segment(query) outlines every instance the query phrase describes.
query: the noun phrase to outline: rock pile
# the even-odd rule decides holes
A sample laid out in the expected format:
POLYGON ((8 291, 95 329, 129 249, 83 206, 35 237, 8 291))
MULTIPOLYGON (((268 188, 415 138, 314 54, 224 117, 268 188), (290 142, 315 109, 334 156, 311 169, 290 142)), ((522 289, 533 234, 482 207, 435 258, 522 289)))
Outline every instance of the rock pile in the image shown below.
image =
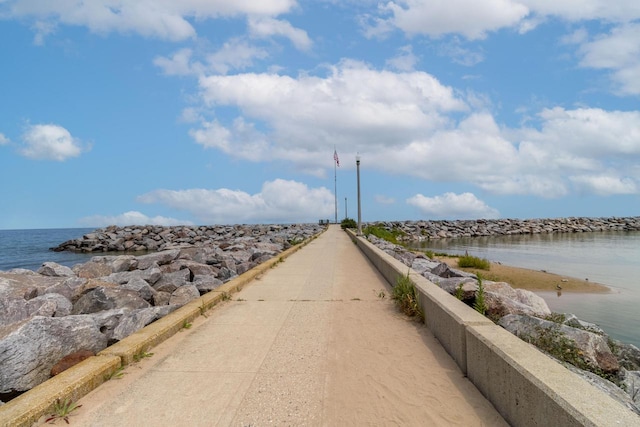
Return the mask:
MULTIPOLYGON (((485 315, 515 335, 537 346, 552 356, 555 349, 575 356, 578 368, 564 362, 566 366, 609 394, 640 415, 640 348, 612 339, 597 325, 580 320, 573 314, 553 314, 544 300, 532 292, 521 289, 513 289, 508 283, 483 280, 484 296, 486 311, 485 315), (615 382, 605 380, 604 375, 615 382)), ((475 275, 450 267, 423 254, 411 251, 369 234, 368 239, 376 246, 451 294, 456 296, 472 307, 478 293, 478 281, 475 275)))
POLYGON ((266 239, 275 243, 282 243, 294 241, 301 241, 310 235, 316 233, 321 226, 310 224, 300 225, 243 225, 221 226, 132 226, 126 227, 110 226, 85 235, 80 238, 67 241, 52 249, 54 251, 99 252, 128 251, 132 252, 157 251, 179 248, 221 245, 237 239, 241 241, 259 240, 266 239))
MULTIPOLYGON (((245 226, 204 228, 201 240, 198 233, 184 241, 179 237, 187 228, 148 227, 123 229, 122 233, 145 237, 173 234, 175 239, 167 238, 166 250, 142 255, 95 256, 88 262, 71 268, 50 262, 44 263, 38 271, 15 269, 0 273, 0 400, 6 400, 39 384, 49 378, 53 367, 64 357, 82 350, 96 353, 238 275, 271 258, 286 249, 322 231, 324 227, 314 225, 276 226, 245 226), (214 230, 210 235, 205 230, 214 230)), ((77 247, 92 249, 120 239, 108 235, 119 235, 115 226, 77 240, 91 243, 77 247)), ((136 237, 146 246, 144 238, 136 237)))
POLYGON ((571 233, 605 231, 640 231, 640 217, 610 218, 597 218, 571 217, 569 218, 547 219, 491 219, 440 221, 410 221, 386 222, 378 223, 386 228, 401 231, 399 239, 410 240, 423 240, 449 238, 528 234, 555 233, 571 233))

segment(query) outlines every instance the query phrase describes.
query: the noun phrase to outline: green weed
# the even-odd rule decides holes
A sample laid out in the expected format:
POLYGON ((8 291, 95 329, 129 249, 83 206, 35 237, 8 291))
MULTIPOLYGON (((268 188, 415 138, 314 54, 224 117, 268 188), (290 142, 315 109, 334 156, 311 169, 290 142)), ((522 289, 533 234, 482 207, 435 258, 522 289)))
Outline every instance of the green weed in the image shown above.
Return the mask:
POLYGON ((488 308, 485 301, 484 289, 482 281, 482 277, 478 274, 477 276, 478 284, 478 288, 476 292, 476 297, 474 302, 473 307, 476 311, 484 316, 488 308))
POLYGON ((154 353, 149 353, 144 350, 142 350, 138 353, 134 354, 133 358, 135 362, 138 362, 143 359, 152 357, 154 353))
POLYGON ((461 268, 474 268, 484 270, 490 270, 490 262, 486 259, 481 258, 469 255, 463 255, 458 258, 458 266, 461 268))
POLYGON ((122 379, 125 373, 124 371, 125 367, 121 366, 113 372, 104 376, 104 380, 107 381, 115 379, 122 379))
POLYGON ((69 416, 76 410, 82 406, 72 402, 72 401, 68 398, 61 402, 58 398, 54 404, 54 413, 50 417, 45 420, 45 423, 55 423, 58 419, 62 419, 69 425, 69 416))
POLYGON ((419 303, 416 289, 414 284, 408 275, 399 277, 396 284, 393 289, 392 294, 392 298, 403 313, 410 317, 416 317, 423 321, 424 321, 424 314, 421 309, 419 303))

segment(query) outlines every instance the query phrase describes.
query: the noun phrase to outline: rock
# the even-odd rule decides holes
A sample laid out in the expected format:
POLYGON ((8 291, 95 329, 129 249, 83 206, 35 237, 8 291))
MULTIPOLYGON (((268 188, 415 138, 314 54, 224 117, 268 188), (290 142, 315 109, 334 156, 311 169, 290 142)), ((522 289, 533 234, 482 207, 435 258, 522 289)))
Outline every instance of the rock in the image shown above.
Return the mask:
POLYGON ((162 307, 153 307, 136 310, 124 310, 119 322, 113 331, 112 339, 117 340, 121 340, 146 326, 156 320, 165 316, 178 307, 178 306, 166 305, 162 307))
POLYGON ((38 273, 45 276, 60 277, 73 277, 76 275, 71 268, 58 264, 54 262, 46 262, 37 270, 37 274, 38 273))
POLYGON ((108 276, 101 278, 107 281, 122 284, 126 283, 130 281, 135 278, 143 279, 144 280, 151 284, 156 283, 162 276, 162 272, 155 263, 152 266, 146 269, 142 270, 127 271, 123 272, 113 273, 108 276))
POLYGON ((64 357, 57 363, 53 366, 50 372, 50 376, 55 376, 77 364, 86 359, 96 355, 93 351, 83 349, 70 354, 64 357))
POLYGON ((605 331, 597 325, 593 323, 583 321, 579 319, 573 314, 565 314, 565 320, 563 323, 569 326, 590 331, 591 332, 601 335, 605 335, 605 331))
POLYGON ((87 279, 92 278, 97 278, 107 276, 114 272, 111 266, 103 259, 107 257, 94 257, 91 261, 83 264, 79 264, 75 266, 73 270, 78 277, 87 279))
POLYGON ((640 371, 627 371, 626 369, 622 368, 624 371, 624 378, 622 382, 623 387, 626 392, 631 398, 635 405, 640 404, 640 371))
POLYGON ((196 275, 194 276, 193 285, 195 285, 201 295, 211 291, 217 288, 223 284, 223 282, 215 277, 207 275, 203 276, 196 275))
POLYGON ((21 321, 29 317, 29 312, 27 308, 27 301, 22 298, 10 298, 0 298, 0 327, 4 327, 21 321))
POLYGON ((131 290, 119 288, 109 288, 99 287, 90 291, 81 297, 73 306, 72 314, 86 314, 121 308, 134 309, 146 308, 151 305, 139 296, 137 292, 131 290))
POLYGON ((35 317, 24 324, 18 329, 0 340, 0 393, 29 390, 49 378, 50 371, 54 364, 67 354, 72 353, 81 349, 86 349, 97 352, 105 348, 107 344, 107 339, 100 331, 93 320, 85 316, 68 316, 59 318, 35 317))
POLYGON ((618 371, 620 366, 608 345, 605 337, 590 332, 530 316, 524 315, 510 314, 499 319, 498 324, 519 337, 530 342, 535 342, 543 338, 545 342, 549 342, 558 347, 566 347, 566 341, 574 344, 580 353, 582 358, 586 363, 607 373, 614 373, 618 371))
POLYGON ((540 317, 550 316, 551 312, 546 303, 542 298, 529 291, 520 289, 514 289, 508 284, 504 282, 495 282, 487 281, 483 283, 485 294, 485 302, 487 306, 487 316, 495 319, 510 314, 523 314, 540 317))
POLYGON ((169 305, 183 306, 189 302, 196 299, 200 297, 200 293, 195 285, 186 285, 176 289, 172 294, 169 303, 169 305))
POLYGON ((440 264, 439 262, 420 257, 416 257, 411 264, 411 268, 420 274, 424 273, 426 271, 430 272, 440 264))
POLYGON ((580 376, 588 382, 625 406, 632 411, 639 415, 640 415, 640 409, 629 394, 612 382, 605 379, 591 372, 579 369, 572 365, 565 363, 566 368, 580 376))
POLYGON ((167 292, 172 293, 178 288, 183 286, 190 282, 191 274, 190 270, 185 268, 181 270, 171 273, 164 274, 153 286, 156 291, 163 291, 167 292))
POLYGON ((640 371, 640 350, 635 346, 631 344, 624 343, 620 341, 616 340, 611 340, 613 344, 613 350, 621 366, 622 366, 629 371, 640 371))
POLYGON ((61 294, 53 293, 50 293, 37 297, 27 302, 27 308, 29 312, 29 316, 36 316, 34 315, 49 317, 62 317, 70 315, 72 310, 72 305, 71 301, 61 294))
POLYGON ((151 267, 154 265, 160 266, 169 263, 174 260, 177 259, 180 254, 180 250, 177 249, 173 250, 169 250, 150 254, 137 257, 138 263, 138 267, 136 268, 143 270, 151 267))
POLYGON ((171 297, 171 293, 170 292, 162 291, 158 291, 154 294, 152 302, 154 306, 163 306, 168 305, 171 297))
POLYGON ((158 292, 152 287, 144 280, 139 278, 135 278, 127 283, 121 286, 121 288, 126 289, 132 290, 136 292, 146 301, 151 303, 155 294, 158 292))

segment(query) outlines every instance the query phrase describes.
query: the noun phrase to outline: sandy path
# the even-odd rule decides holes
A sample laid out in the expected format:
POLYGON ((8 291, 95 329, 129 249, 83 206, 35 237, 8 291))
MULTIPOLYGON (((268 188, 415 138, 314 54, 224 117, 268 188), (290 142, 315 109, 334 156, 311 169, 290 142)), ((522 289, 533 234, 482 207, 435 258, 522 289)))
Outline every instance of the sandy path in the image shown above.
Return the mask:
POLYGON ((152 426, 156 425, 205 426, 262 426, 266 425, 313 426, 381 425, 450 426, 507 425, 492 406, 462 374, 453 361, 427 329, 398 313, 389 298, 389 287, 339 227, 332 226, 326 233, 248 286, 230 300, 196 320, 192 326, 152 350, 153 356, 127 368, 122 379, 109 381, 79 401, 83 405, 71 418, 71 424, 82 426, 152 426))

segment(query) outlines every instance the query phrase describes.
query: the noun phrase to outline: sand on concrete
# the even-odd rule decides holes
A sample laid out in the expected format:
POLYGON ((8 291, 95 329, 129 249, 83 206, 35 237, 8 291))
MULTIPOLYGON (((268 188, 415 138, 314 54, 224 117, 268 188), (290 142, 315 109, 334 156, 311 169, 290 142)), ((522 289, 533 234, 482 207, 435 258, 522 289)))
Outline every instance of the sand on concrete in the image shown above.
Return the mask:
POLYGON ((122 378, 109 381, 80 400, 81 407, 70 418, 71 424, 82 426, 129 426, 168 425, 201 426, 261 426, 265 425, 316 426, 382 425, 431 426, 507 426, 505 421, 467 378, 426 327, 400 314, 389 297, 391 288, 343 232, 332 225, 326 233, 243 289, 228 301, 195 320, 191 326, 150 351, 152 356, 126 368, 122 378))
MULTIPOLYGON (((487 280, 505 282, 516 288, 526 289, 532 291, 558 291, 557 285, 561 287, 562 292, 605 293, 611 292, 611 289, 605 285, 589 281, 543 271, 510 266, 499 263, 491 262, 489 271, 469 268, 461 268, 461 270, 471 272, 476 274, 480 273, 483 278, 487 280)), ((455 257, 438 256, 437 259, 454 268, 458 268, 458 259, 455 257)))

